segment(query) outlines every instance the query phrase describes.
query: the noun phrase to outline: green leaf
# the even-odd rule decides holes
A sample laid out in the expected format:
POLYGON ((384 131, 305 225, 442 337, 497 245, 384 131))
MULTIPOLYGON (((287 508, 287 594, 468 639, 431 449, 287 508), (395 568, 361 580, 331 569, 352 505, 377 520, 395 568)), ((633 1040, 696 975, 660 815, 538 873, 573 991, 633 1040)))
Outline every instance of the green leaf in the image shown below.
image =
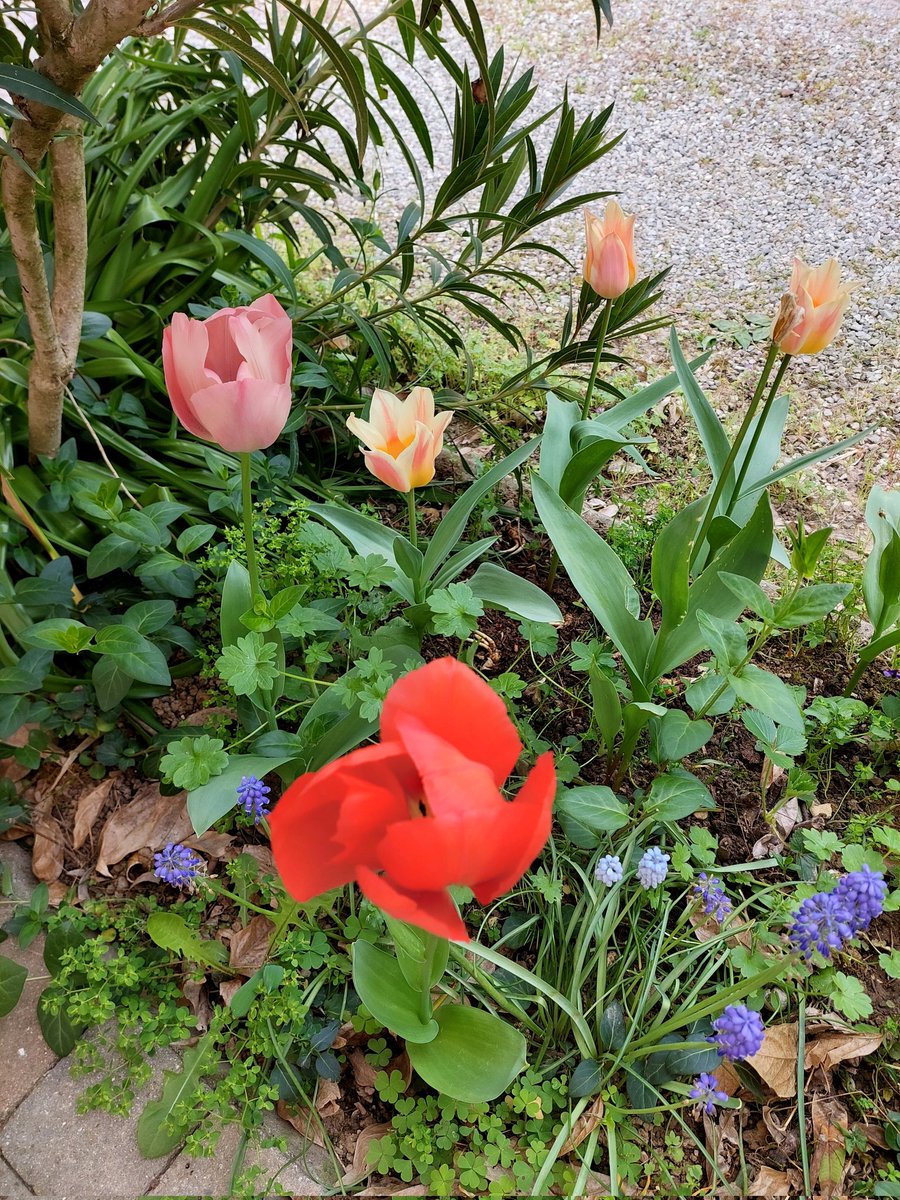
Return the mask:
POLYGON ((656 539, 651 558, 651 578, 653 589, 660 602, 662 613, 661 628, 656 640, 659 646, 668 632, 679 625, 687 612, 690 586, 690 559, 705 507, 705 501, 701 498, 679 511, 666 525, 656 539))
POLYGON ((410 987, 396 958, 363 941, 357 940, 352 946, 353 978, 354 986, 362 1002, 372 1015, 393 1033, 407 1041, 409 1052, 414 1044, 429 1042, 437 1036, 439 1029, 438 1023, 432 1018, 425 1020, 421 1016, 420 992, 410 987))
POLYGON ((427 599, 428 606, 431 611, 434 628, 439 635, 465 640, 477 629, 479 617, 483 615, 484 606, 467 583, 455 582, 449 584, 446 588, 435 591, 427 599))
POLYGON ((217 527, 212 524, 205 523, 188 527, 177 537, 176 544, 178 551, 184 555, 189 555, 202 546, 216 533, 217 527))
POLYGON ((587 1059, 578 1063, 571 1076, 569 1087, 569 1093, 571 1097, 577 1098, 589 1096, 599 1090, 602 1077, 599 1063, 591 1059, 587 1059))
POLYGON ((216 660, 216 668, 225 683, 239 696, 252 696, 261 691, 266 693, 272 689, 281 676, 277 663, 277 647, 274 643, 265 641, 260 633, 252 632, 243 637, 239 637, 234 645, 225 645, 222 653, 216 660))
POLYGON ((529 458, 541 439, 533 439, 506 456, 467 488, 442 519, 425 553, 424 566, 424 577, 430 579, 450 555, 462 536, 469 518, 477 504, 492 488, 529 458))
POLYGON ((792 629, 817 620, 831 614, 846 597, 852 589, 852 584, 818 584, 803 588, 795 595, 777 606, 774 619, 781 628, 792 629))
POLYGON ((201 939, 197 933, 189 927, 183 918, 173 912, 157 912, 150 915, 147 920, 147 932, 152 941, 161 948, 172 951, 191 961, 214 967, 222 967, 228 961, 228 950, 221 942, 201 939))
POLYGON ((604 1010, 600 1020, 599 1035, 601 1043, 606 1049, 614 1051, 620 1050, 626 1045, 628 1029, 623 1008, 619 1001, 612 1001, 604 1010))
POLYGON ((149 1159, 160 1158, 170 1153, 180 1145, 194 1123, 194 1100, 202 1079, 214 1069, 218 1056, 212 1029, 197 1045, 185 1051, 181 1071, 166 1070, 161 1099, 147 1103, 138 1121, 136 1133, 138 1147, 142 1157, 149 1159), (190 1114, 188 1122, 184 1122, 184 1113, 190 1114))
POLYGON ((167 599, 154 599, 132 605, 125 613, 122 618, 124 624, 134 629, 139 633, 145 635, 160 631, 174 619, 176 608, 174 601, 167 599))
POLYGON ((751 663, 738 674, 728 676, 730 684, 739 699, 769 716, 778 724, 786 725, 802 731, 804 727, 804 717, 799 703, 792 689, 775 675, 751 663))
POLYGON ((562 624, 563 617, 556 603, 537 585, 493 563, 482 563, 467 582, 473 593, 490 606, 502 609, 520 619, 549 624, 562 624))
POLYGON ((234 560, 229 565, 222 588, 222 596, 220 610, 220 631, 223 648, 233 645, 246 634, 246 628, 241 619, 243 614, 250 610, 252 603, 249 575, 242 563, 234 560))
MULTIPOLYGON (((715 482, 719 479, 730 451, 730 446, 726 432, 714 410, 699 385, 682 352, 676 331, 673 326, 670 335, 670 349, 677 376, 703 444, 715 482)), ((732 467, 729 481, 723 493, 723 500, 727 503, 733 490, 734 471, 732 467)))
POLYGON ((97 653, 113 657, 120 669, 141 682, 163 686, 172 682, 165 657, 160 649, 135 629, 125 624, 103 626, 95 635, 95 648, 97 653))
POLYGON ((20 640, 28 646, 43 649, 61 650, 68 653, 77 654, 87 647, 94 638, 94 631, 80 621, 68 618, 51 618, 37 623, 29 628, 21 635, 20 640))
POLYGON ((37 1004, 38 1021, 44 1038, 51 1050, 60 1057, 67 1057, 74 1049, 85 1026, 73 1024, 62 1007, 58 1012, 51 1012, 47 1005, 48 988, 39 997, 37 1004))
POLYGON ((556 801, 555 809, 561 825, 568 838, 579 848, 594 849, 599 843, 601 834, 613 833, 627 825, 629 817, 628 808, 609 787, 602 785, 587 785, 566 790, 556 801))
POLYGON ((851 1021, 862 1020, 872 1016, 873 1005, 863 985, 857 978, 840 971, 834 971, 832 979, 833 990, 828 991, 829 999, 836 1009, 851 1021))
POLYGON ((123 669, 117 660, 111 656, 103 656, 96 661, 91 673, 91 680, 95 690, 98 704, 102 712, 106 713, 112 710, 124 699, 135 679, 127 670, 123 669))
POLYGON ((74 949, 84 944, 86 940, 84 933, 79 930, 69 921, 64 921, 53 926, 46 935, 43 953, 44 962, 51 975, 55 978, 59 973, 63 965, 64 956, 67 950, 74 949))
POLYGON ((22 993, 28 974, 27 969, 6 956, 0 955, 0 1017, 4 1017, 15 1007, 22 993))
POLYGON ((716 806, 709 791, 702 782, 689 772, 681 770, 673 770, 656 778, 653 782, 644 803, 646 814, 661 822, 669 822, 681 820, 699 811, 714 811, 716 806))
POLYGON ((536 475, 533 479, 533 492, 539 515, 574 586, 622 655, 634 683, 644 686, 643 669, 652 641, 652 626, 635 615, 640 612, 640 600, 632 579, 615 551, 557 496, 543 479, 536 475))
POLYGON ((622 727, 622 707, 617 688, 611 678, 592 661, 589 665, 589 682, 593 705, 592 718, 604 742, 606 753, 608 757, 612 754, 616 739, 622 727))
POLYGON ((243 777, 255 776, 261 779, 269 772, 275 770, 294 757, 294 752, 270 758, 258 755, 239 755, 227 756, 227 763, 215 779, 191 789, 187 801, 187 810, 196 834, 201 835, 234 807, 237 801, 236 790, 243 777))
POLYGON ((116 533, 110 533, 93 546, 87 558, 86 569, 87 576, 92 579, 111 571, 129 566, 139 557, 139 547, 133 539, 123 537, 116 533))
MULTIPOLYGON (((196 737, 189 736, 169 742, 160 761, 160 769, 166 779, 176 786, 192 792, 208 783, 212 777, 221 775, 229 764, 229 758, 222 740, 204 734, 196 737)), ((232 796, 233 804, 237 796, 232 796)))
POLYGON ((386 916, 386 924, 394 944, 397 960, 406 981, 413 990, 420 993, 426 988, 430 990, 443 975, 449 956, 449 944, 446 938, 441 938, 408 924, 386 916))
POLYGON ((656 729, 656 745, 658 762, 672 762, 679 761, 701 749, 713 734, 713 728, 706 720, 691 720, 683 710, 673 709, 666 712, 665 716, 659 719, 656 729))
POLYGON ((412 1066, 427 1083, 441 1093, 466 1103, 480 1103, 493 1100, 503 1093, 515 1077, 525 1066, 527 1046, 523 1035, 510 1024, 483 1010, 456 1004, 445 1004, 435 1012, 439 1033, 428 1043, 408 1043, 407 1050, 412 1066))
POLYGON ((720 618, 701 610, 696 613, 698 623, 706 635, 708 647, 715 657, 717 669, 724 674, 735 668, 747 657, 748 643, 747 636, 741 626, 733 620, 720 618))
POLYGON ((64 112, 98 126, 100 123, 91 111, 78 99, 62 89, 39 72, 3 61, 0 65, 0 89, 14 96, 18 95, 64 112))
POLYGON ((774 617, 774 608, 769 598, 758 583, 744 576, 719 570, 719 578, 740 600, 744 607, 766 620, 771 622, 774 617))

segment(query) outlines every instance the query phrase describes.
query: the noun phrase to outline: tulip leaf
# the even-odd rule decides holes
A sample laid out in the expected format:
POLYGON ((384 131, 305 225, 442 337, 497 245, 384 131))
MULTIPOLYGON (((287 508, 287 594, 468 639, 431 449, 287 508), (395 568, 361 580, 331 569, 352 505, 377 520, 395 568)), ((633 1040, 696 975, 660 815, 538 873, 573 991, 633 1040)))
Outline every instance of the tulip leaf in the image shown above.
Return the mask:
POLYGON ((400 921, 387 917, 387 926, 393 940, 398 962, 406 981, 413 990, 420 993, 424 987, 432 988, 444 973, 449 955, 449 944, 447 940, 400 921))
POLYGON ((563 617, 556 603, 537 585, 493 563, 482 563, 467 583, 474 595, 491 606, 503 609, 520 619, 549 624, 562 624, 563 617))
POLYGON ((466 1103, 480 1103, 492 1100, 503 1093, 525 1064, 527 1047, 523 1035, 511 1025, 484 1010, 455 1004, 446 1004, 435 1012, 439 1033, 428 1043, 408 1044, 407 1051, 413 1067, 426 1083, 445 1095, 466 1103))
MULTIPOLYGON (((407 1041, 410 1045, 430 1042, 438 1035, 439 1025, 433 1018, 421 1019, 422 993, 410 987, 396 958, 363 941, 356 941, 352 951, 354 987, 368 1011, 389 1030, 407 1041)), ((430 999, 427 1007, 430 1013, 430 999)))

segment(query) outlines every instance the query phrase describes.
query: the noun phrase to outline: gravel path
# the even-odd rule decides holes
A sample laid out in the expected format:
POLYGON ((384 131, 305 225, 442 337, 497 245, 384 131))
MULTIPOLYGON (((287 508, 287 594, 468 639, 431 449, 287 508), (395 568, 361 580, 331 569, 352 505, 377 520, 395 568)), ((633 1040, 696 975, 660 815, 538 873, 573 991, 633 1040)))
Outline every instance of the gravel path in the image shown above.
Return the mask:
MULTIPOLYGON (((690 6, 662 4, 657 0, 614 0, 615 28, 596 46, 588 0, 499 0, 479 5, 490 40, 507 48, 507 62, 535 63, 541 106, 557 101, 565 82, 580 114, 616 102, 611 128, 628 130, 622 143, 583 178, 584 188, 617 189, 624 208, 637 214, 636 248, 644 270, 674 265, 667 286, 668 307, 683 332, 708 333, 710 320, 775 309, 796 252, 815 264, 832 254, 844 265, 846 276, 862 281, 837 342, 821 355, 795 363, 789 381, 795 402, 788 434, 792 449, 815 446, 876 422, 881 428, 841 460, 818 471, 833 493, 822 502, 848 534, 858 526, 859 497, 873 481, 900 484, 900 446, 896 392, 900 374, 896 351, 900 305, 898 214, 900 210, 900 104, 894 74, 900 48, 900 4, 895 0, 861 0, 853 6, 823 5, 817 0, 699 0, 690 6)), ((705 371, 704 382, 721 410, 743 406, 761 351, 720 350, 705 371)), ((578 259, 582 243, 581 221, 575 215, 547 229, 553 242, 578 259)), ((388 207, 412 197, 401 163, 384 162, 388 207)), ((439 110, 423 103, 443 162, 439 110)), ((439 74, 425 61, 429 80, 439 74)), ((364 16, 378 10, 366 0, 364 16)), ((664 335, 657 335, 659 360, 664 335)))

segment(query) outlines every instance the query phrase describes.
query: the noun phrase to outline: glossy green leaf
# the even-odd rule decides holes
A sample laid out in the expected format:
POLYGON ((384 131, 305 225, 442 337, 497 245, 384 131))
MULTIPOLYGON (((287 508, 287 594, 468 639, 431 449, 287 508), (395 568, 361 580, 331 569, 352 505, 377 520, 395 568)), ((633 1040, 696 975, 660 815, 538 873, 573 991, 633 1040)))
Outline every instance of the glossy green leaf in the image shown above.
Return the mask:
POLYGON ((716 806, 709 791, 702 782, 689 772, 676 769, 655 778, 644 802, 645 813, 661 823, 681 820, 699 811, 714 811, 716 806))
POLYGON ((38 997, 37 1008, 38 1021, 45 1040, 53 1052, 60 1057, 65 1057, 73 1051, 85 1026, 73 1024, 67 1015, 64 1006, 57 1012, 51 1011, 47 1004, 48 988, 38 997))
POLYGON ((170 682, 170 674, 165 657, 159 648, 135 629, 123 624, 105 625, 98 630, 95 636, 96 653, 112 657, 120 668, 135 679, 148 684, 165 685, 170 682))
POLYGON ((589 682, 592 699, 592 719, 603 740, 607 756, 612 754, 616 738, 622 727, 622 705, 616 685, 610 677, 592 662, 589 669, 589 682))
POLYGON ((658 721, 655 734, 657 761, 664 762, 676 762, 700 750, 713 734, 713 727, 706 720, 693 720, 681 709, 671 709, 658 721))
POLYGON ((766 714, 779 724, 784 724, 800 730, 804 730, 804 717, 799 703, 792 689, 776 675, 750 663, 744 667, 739 674, 729 675, 729 683, 739 699, 766 714))
POLYGON ((72 115, 95 125, 100 124, 94 114, 80 101, 37 71, 4 61, 0 66, 0 89, 12 95, 18 95, 72 115))
POLYGON ((555 810, 561 825, 568 838, 579 848, 592 849, 598 845, 602 835, 612 833, 627 826, 629 818, 629 809, 608 786, 600 785, 586 785, 566 790, 556 801, 555 810))
POLYGON ((484 1010, 447 1003, 435 1013, 440 1032, 428 1043, 408 1043, 407 1049, 413 1068, 431 1086, 441 1093, 467 1103, 489 1102, 501 1095, 525 1065, 527 1046, 523 1035, 511 1025, 484 1010))
MULTIPOLYGON (((409 1043, 408 1050, 414 1043, 428 1043, 438 1035, 439 1026, 432 1017, 422 1017, 422 993, 410 987, 396 958, 363 941, 357 940, 353 945, 352 953, 354 986, 364 1005, 386 1028, 409 1043)), ((431 1012, 430 1000, 427 1008, 431 1012)))
POLYGON ((22 993, 28 974, 27 969, 6 956, 0 955, 0 1017, 4 1017, 14 1008, 22 993))
POLYGON ((228 959, 228 951, 222 943, 214 940, 201 939, 199 935, 189 927, 183 918, 173 912, 158 912, 150 915, 147 920, 147 932, 152 941, 162 948, 173 951, 189 960, 209 966, 222 966, 228 959))

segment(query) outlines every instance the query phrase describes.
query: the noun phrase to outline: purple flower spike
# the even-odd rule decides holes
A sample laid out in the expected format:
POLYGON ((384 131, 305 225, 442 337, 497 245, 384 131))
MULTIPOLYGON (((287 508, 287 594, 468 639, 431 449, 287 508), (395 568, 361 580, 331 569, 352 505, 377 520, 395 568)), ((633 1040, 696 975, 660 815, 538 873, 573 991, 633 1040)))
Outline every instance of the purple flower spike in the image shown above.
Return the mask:
POLYGON ((887 668, 882 671, 883 677, 896 679, 900 678, 900 669, 887 668))
POLYGON ((700 1101, 707 1115, 712 1115, 716 1104, 725 1104, 729 1099, 728 1093, 718 1088, 718 1080, 714 1074, 702 1073, 697 1078, 690 1093, 691 1098, 700 1101))
POLYGON ((717 1037, 708 1039, 716 1043, 718 1055, 736 1061, 751 1057, 757 1053, 763 1045, 764 1035, 764 1026, 760 1013, 749 1009, 743 1004, 727 1006, 720 1017, 712 1023, 717 1037))
POLYGON ((238 804, 242 806, 247 816, 251 816, 256 824, 269 813, 269 802, 268 798, 271 788, 254 776, 244 776, 237 788, 238 804))
POLYGON ((194 883, 198 874, 202 873, 205 865, 203 859, 191 849, 181 844, 168 843, 161 852, 154 854, 154 873, 158 878, 174 887, 193 889, 194 883))
POLYGON ((720 924, 732 909, 732 904, 724 892, 721 879, 714 877, 709 878, 705 872, 699 874, 698 881, 693 887, 692 891, 697 897, 706 915, 713 915, 720 924))
POLYGON ((638 864, 637 871, 638 880, 646 891, 659 886, 664 882, 668 873, 668 864, 670 856, 662 852, 659 847, 654 846, 647 849, 642 856, 638 864))
POLYGON ((794 914, 789 933, 791 943, 809 960, 815 950, 827 959, 871 924, 872 920, 882 912, 887 889, 881 873, 872 871, 865 863, 860 870, 844 876, 832 892, 820 892, 804 901, 794 914))

